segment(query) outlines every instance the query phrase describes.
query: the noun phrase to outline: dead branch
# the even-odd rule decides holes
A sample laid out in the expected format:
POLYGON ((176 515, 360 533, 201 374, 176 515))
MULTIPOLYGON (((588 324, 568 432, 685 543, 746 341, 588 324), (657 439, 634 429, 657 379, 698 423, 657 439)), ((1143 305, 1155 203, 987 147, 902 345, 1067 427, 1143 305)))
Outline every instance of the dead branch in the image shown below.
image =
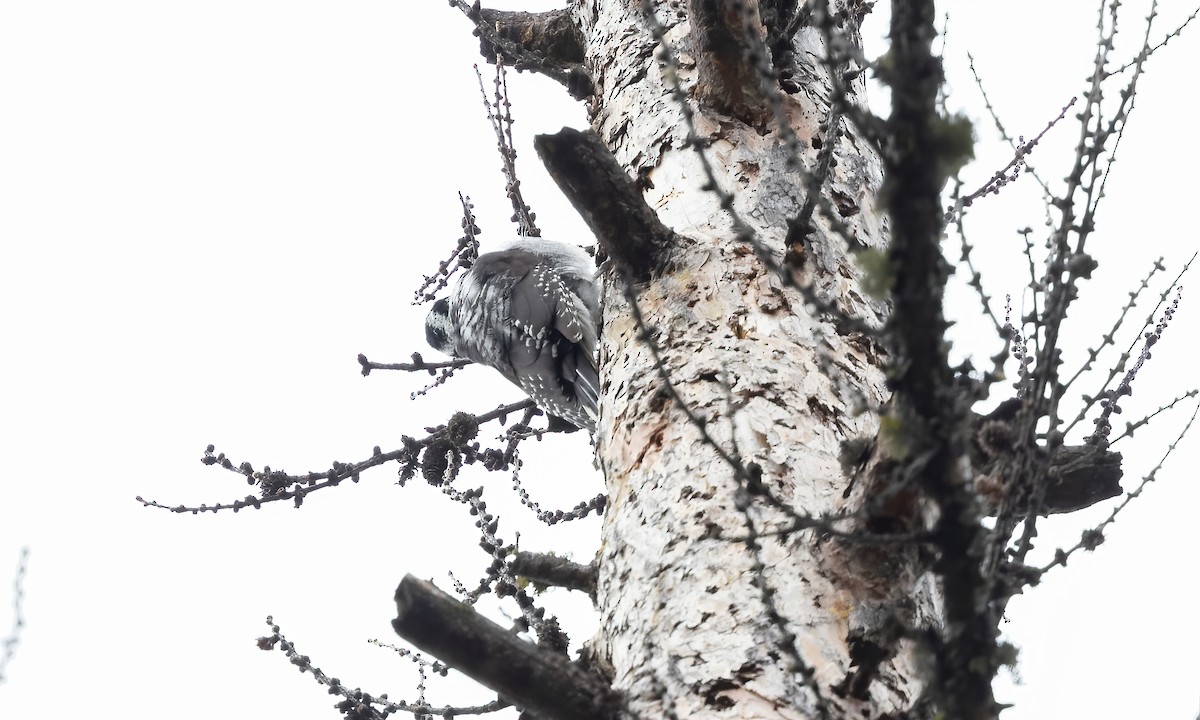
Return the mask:
POLYGON ((392 626, 402 638, 513 702, 538 718, 570 720, 605 720, 619 716, 618 704, 609 688, 577 666, 564 660, 561 654, 551 652, 519 638, 428 582, 407 574, 396 590, 397 616, 392 626))
POLYGON ((1052 458, 1050 468, 1051 477, 1058 477, 1046 489, 1042 510, 1043 515, 1073 512, 1117 496, 1122 492, 1120 481, 1123 475, 1121 467, 1122 455, 1118 452, 1106 451, 1098 452, 1094 446, 1059 447, 1052 458))
POLYGON ((594 85, 589 74, 583 64, 583 39, 566 9, 541 13, 527 13, 481 9, 477 1, 471 5, 463 0, 451 0, 451 4, 456 7, 475 23, 475 34, 480 38, 482 55, 489 63, 494 63, 499 55, 509 65, 520 71, 527 70, 548 76, 562 84, 573 98, 581 101, 594 93, 594 85))
MULTIPOLYGON (((584 61, 584 37, 572 19, 567 8, 540 12, 527 12, 480 9, 480 18, 494 27, 498 36, 512 42, 523 49, 541 56, 546 61, 564 68, 584 61)), ((495 58, 498 49, 487 38, 481 37, 481 53, 484 57, 495 58)))
POLYGON ((510 564, 510 570, 515 574, 538 584, 585 592, 594 599, 596 590, 596 568, 594 564, 585 565, 573 562, 563 557, 549 554, 528 552, 518 552, 510 564))
POLYGON ((645 280, 662 266, 673 235, 672 231, 660 222, 654 212, 646 203, 638 186, 628 176, 604 143, 594 132, 564 128, 557 133, 536 136, 534 142, 537 151, 550 174, 596 236, 603 250, 622 268, 637 280, 645 280))

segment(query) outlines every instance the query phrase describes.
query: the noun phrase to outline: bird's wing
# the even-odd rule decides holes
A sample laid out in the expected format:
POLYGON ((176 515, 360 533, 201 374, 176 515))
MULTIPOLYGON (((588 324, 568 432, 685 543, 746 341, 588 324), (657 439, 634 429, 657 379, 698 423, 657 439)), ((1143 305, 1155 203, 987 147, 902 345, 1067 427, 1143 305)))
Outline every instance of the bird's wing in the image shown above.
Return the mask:
POLYGON ((542 409, 582 427, 593 428, 598 407, 599 387, 595 356, 597 341, 597 295, 591 276, 582 276, 582 270, 558 257, 512 247, 505 251, 481 255, 457 288, 451 310, 453 323, 458 333, 458 354, 495 368, 530 395, 542 409))

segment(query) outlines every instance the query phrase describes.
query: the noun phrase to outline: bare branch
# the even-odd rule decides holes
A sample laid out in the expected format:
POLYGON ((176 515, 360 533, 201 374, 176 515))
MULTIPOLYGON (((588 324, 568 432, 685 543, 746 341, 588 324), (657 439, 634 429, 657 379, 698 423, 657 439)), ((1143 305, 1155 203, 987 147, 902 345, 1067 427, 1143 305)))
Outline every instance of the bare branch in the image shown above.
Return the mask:
POLYGON ((1162 319, 1157 323, 1153 331, 1145 334, 1143 349, 1133 367, 1128 370, 1116 388, 1109 392, 1108 397, 1099 401, 1103 407, 1101 415, 1095 420, 1096 428, 1086 441, 1103 447, 1108 447, 1108 437, 1112 428, 1110 419, 1112 414, 1121 412, 1120 399, 1124 396, 1132 394, 1132 384, 1141 368, 1152 356, 1151 349, 1159 341, 1178 307, 1181 291, 1177 291, 1174 301, 1164 312, 1162 319))
POLYGON ((799 675, 803 685, 811 692, 820 720, 829 720, 831 716, 830 702, 823 694, 814 668, 804 660, 798 648, 799 638, 790 628, 776 601, 776 593, 768 581, 766 575, 767 568, 763 558, 764 554, 758 526, 751 512, 751 496, 749 486, 740 482, 734 494, 735 507, 742 513, 745 522, 746 534, 743 540, 751 560, 751 572, 768 620, 779 634, 778 646, 786 657, 789 683, 794 675, 799 675))
MULTIPOLYGON (((601 493, 586 501, 581 501, 569 510, 544 510, 538 502, 534 501, 522 486, 520 476, 521 460, 517 457, 516 444, 522 438, 511 429, 508 432, 513 434, 510 444, 513 469, 513 489, 517 494, 521 504, 533 511, 539 521, 551 526, 561 523, 585 518, 591 511, 602 516, 607 503, 607 494, 601 493)), ((529 430, 538 436, 548 431, 538 430, 529 430)))
POLYGON ((413 353, 412 357, 413 363, 378 363, 371 361, 363 354, 359 354, 357 358, 362 368, 362 374, 367 377, 372 370, 396 370, 410 372, 428 371, 431 376, 435 371, 445 369, 458 369, 474 363, 468 359, 458 358, 448 361, 428 362, 418 353, 413 353))
POLYGON ((999 170, 980 188, 964 197, 957 198, 954 206, 946 210, 944 218, 948 222, 957 215, 961 216, 965 208, 969 207, 978 199, 989 194, 998 194, 1001 188, 1017 179, 1025 165, 1025 159, 1049 131, 1064 118, 1067 112, 1076 103, 1077 98, 1073 97, 1036 137, 1027 142, 1020 138, 1013 159, 1004 167, 999 170))
MULTIPOLYGON (((982 283, 982 273, 977 270, 971 257, 973 249, 967 238, 963 213, 953 218, 955 229, 960 240, 961 252, 959 260, 965 264, 970 275, 969 286, 974 289, 980 300, 983 312, 992 322, 997 334, 1003 337, 1005 330, 989 304, 991 299, 986 293, 982 283)), ((961 183, 956 181, 955 187, 952 196, 957 206, 961 183)), ((945 217, 949 221, 952 217, 945 217)))
MULTIPOLYGON (((1193 255, 1159 296, 1158 301, 1145 320, 1139 332, 1114 364, 1110 367, 1100 388, 1094 395, 1084 395, 1083 404, 1078 415, 1062 431, 1064 435, 1073 429, 1097 403, 1108 396, 1110 384, 1125 368, 1139 339, 1143 337, 1149 327, 1153 324, 1155 315, 1166 302, 1172 292, 1176 291, 1183 276, 1187 272, 1198 255, 1193 255)), ((1156 263, 1156 267, 1152 269, 1151 274, 1161 270, 1156 263)), ((1117 324, 1123 324, 1124 310, 1117 324)), ((1131 307, 1132 300, 1126 305, 1131 307)), ((1073 375, 1070 381, 1076 380, 1073 375)))
POLYGON ((645 344, 653 359, 656 371, 663 383, 663 388, 674 404, 683 413, 689 424, 695 428, 700 435, 705 445, 713 449, 720 459, 730 467, 740 482, 750 481, 750 473, 739 455, 721 445, 708 430, 708 425, 695 412, 680 393, 671 377, 658 343, 645 319, 638 302, 632 281, 627 278, 622 278, 624 294, 630 305, 639 340, 645 344))
POLYGON ((806 192, 805 200, 798 214, 789 220, 785 244, 791 257, 799 251, 801 243, 813 231, 812 218, 813 212, 824 197, 823 188, 833 166, 835 149, 841 136, 842 113, 837 104, 832 104, 827 119, 821 124, 825 131, 824 139, 814 138, 813 143, 819 148, 815 169, 804 173, 806 192))
MULTIPOLYGON (((1080 376, 1085 372, 1092 369, 1093 364, 1100 354, 1106 347, 1115 345, 1115 335, 1123 325, 1128 314, 1136 305, 1138 299, 1143 291, 1148 288, 1150 282, 1157 273, 1165 269, 1162 263, 1163 258, 1159 257, 1153 264, 1150 270, 1137 287, 1128 293, 1129 298, 1126 302, 1114 323, 1107 333, 1102 336, 1100 344, 1094 348, 1089 348, 1087 358, 1076 372, 1063 383, 1063 390, 1069 389, 1080 376)), ((1081 419, 1089 406, 1086 406, 1077 421, 1081 419)), ((1071 423, 1064 432, 1068 432, 1075 423, 1071 423)))
MULTIPOLYGON (((291 499, 296 507, 300 507, 307 495, 328 488, 338 486, 344 481, 358 482, 362 472, 396 460, 401 463, 401 483, 415 475, 422 452, 438 441, 444 440, 454 445, 449 436, 454 434, 453 420, 460 417, 468 418, 477 426, 495 420, 504 421, 508 415, 534 407, 533 400, 527 399, 474 416, 463 413, 457 414, 450 424, 436 428, 428 428, 430 435, 420 440, 404 436, 404 447, 384 454, 377 445, 370 459, 348 464, 335 461, 329 470, 298 475, 293 475, 264 466, 260 472, 247 462, 237 465, 223 453, 217 454, 213 445, 208 446, 201 461, 206 465, 217 465, 224 469, 244 476, 248 482, 260 486, 261 496, 250 495, 240 500, 212 505, 188 506, 181 505, 171 506, 137 496, 136 500, 146 507, 165 509, 175 513, 198 513, 230 510, 237 512, 244 508, 260 509, 263 504, 291 499)), ((487 465, 489 460, 484 456, 481 460, 487 465)))
POLYGON ((1119 74, 1141 62, 1142 63, 1157 51, 1165 46, 1174 38, 1179 37, 1184 29, 1194 20, 1200 15, 1200 8, 1197 8, 1179 25, 1159 42, 1151 46, 1145 45, 1138 57, 1113 70, 1108 72, 1109 76, 1119 74))
MULTIPOLYGON (((968 52, 969 66, 975 82, 984 102, 985 108, 989 114, 1002 139, 1006 142, 1016 151, 1021 143, 1007 132, 997 110, 993 105, 987 93, 982 80, 975 67, 973 56, 968 52)), ((1042 188, 1048 209, 1053 198, 1048 184, 1044 182, 1033 167, 1025 164, 1026 172, 1034 178, 1042 188)))
POLYGON ((511 104, 508 97, 507 76, 503 59, 497 59, 493 98, 488 98, 478 66, 474 66, 489 121, 497 138, 497 148, 502 160, 502 170, 506 180, 506 192, 514 211, 512 219, 518 226, 518 235, 528 237, 541 237, 541 232, 534 223, 535 215, 524 199, 516 173, 515 164, 517 153, 513 142, 511 104))
POLYGON ((478 256, 479 245, 477 237, 481 232, 474 217, 472 204, 469 197, 459 191, 458 196, 462 207, 463 215, 461 223, 464 233, 458 240, 449 257, 439 263, 439 268, 433 275, 424 277, 422 284, 414 293, 413 306, 433 301, 439 291, 447 287, 452 276, 461 269, 470 267, 478 256))
POLYGON ((1124 438, 1131 437, 1136 430, 1146 425, 1157 416, 1172 409, 1179 403, 1186 399, 1194 397, 1198 394, 1200 394, 1200 390, 1193 389, 1179 396, 1178 396, 1169 403, 1160 407, 1156 410, 1148 415, 1134 422, 1127 422, 1125 431, 1110 442, 1109 447, 1124 438))
POLYGON ((596 591, 596 564, 585 565, 573 562, 557 555, 519 551, 510 563, 510 570, 515 574, 538 584, 585 592, 594 599, 596 591))

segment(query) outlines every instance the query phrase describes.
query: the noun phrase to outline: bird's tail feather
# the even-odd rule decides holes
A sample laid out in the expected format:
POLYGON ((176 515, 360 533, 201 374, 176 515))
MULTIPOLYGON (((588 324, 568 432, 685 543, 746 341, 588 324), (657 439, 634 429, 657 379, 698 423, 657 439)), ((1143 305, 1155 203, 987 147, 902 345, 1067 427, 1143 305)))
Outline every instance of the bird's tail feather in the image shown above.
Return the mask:
POLYGON ((599 396, 600 386, 597 369, 592 357, 587 357, 584 362, 579 363, 575 380, 575 388, 577 397, 583 409, 594 420, 598 419, 599 396))

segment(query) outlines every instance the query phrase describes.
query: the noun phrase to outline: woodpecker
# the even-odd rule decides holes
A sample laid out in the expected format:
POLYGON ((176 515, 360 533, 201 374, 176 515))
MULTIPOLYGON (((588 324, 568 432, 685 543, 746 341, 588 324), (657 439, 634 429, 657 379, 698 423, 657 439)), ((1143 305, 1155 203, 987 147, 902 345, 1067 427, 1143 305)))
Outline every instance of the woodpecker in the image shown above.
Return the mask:
POLYGON ((525 237, 500 250, 482 254, 452 288, 448 297, 436 300, 426 319, 426 338, 431 347, 447 355, 465 358, 494 368, 529 395, 541 409, 580 428, 594 430, 598 413, 599 385, 596 354, 599 323, 599 297, 594 262, 585 251, 573 245, 525 237))

